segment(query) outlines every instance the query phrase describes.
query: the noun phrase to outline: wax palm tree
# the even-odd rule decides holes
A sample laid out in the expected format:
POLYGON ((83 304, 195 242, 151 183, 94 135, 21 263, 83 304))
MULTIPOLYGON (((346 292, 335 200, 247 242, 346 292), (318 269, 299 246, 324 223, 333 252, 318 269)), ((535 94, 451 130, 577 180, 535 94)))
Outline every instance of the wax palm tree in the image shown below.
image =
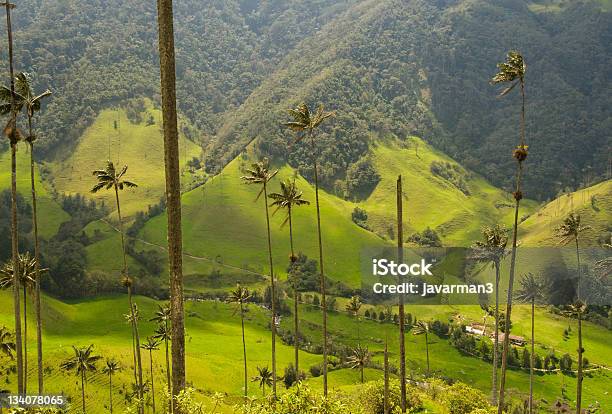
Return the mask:
MULTIPOLYGON (((42 99, 52 94, 48 89, 44 92, 38 95, 33 92, 31 85, 31 75, 23 72, 17 75, 15 81, 15 99, 16 111, 20 112, 25 109, 28 119, 28 135, 25 139, 30 147, 30 170, 32 201, 32 218, 35 246, 34 255, 37 267, 40 261, 40 248, 38 230, 37 203, 35 180, 34 147, 34 143, 37 138, 33 131, 33 120, 34 114, 40 110, 42 99)), ((35 286, 35 306, 37 326, 37 354, 38 376, 38 393, 43 394, 42 350, 42 325, 40 299, 40 283, 37 282, 35 286)), ((8 114, 11 110, 11 90, 5 86, 0 91, 0 97, 4 102, 0 107, 0 114, 8 114)), ((36 268, 35 280, 40 282, 40 270, 36 268)))
POLYGON ((243 352, 244 378, 244 397, 248 397, 248 382, 247 359, 245 335, 244 315, 245 315, 247 305, 252 296, 249 290, 238 284, 236 289, 230 293, 227 301, 236 305, 234 313, 238 312, 240 313, 241 321, 242 336, 243 352))
MULTIPOLYGON (((136 339, 134 329, 132 329, 132 346, 133 368, 134 382, 138 385, 138 364, 135 350, 136 344, 136 339)), ((140 318, 138 307, 134 303, 133 308, 133 312, 129 312, 123 315, 125 320, 131 327, 135 324, 137 324, 140 318)))
POLYGON ((12 360, 14 359, 15 349, 15 344, 13 336, 9 330, 4 326, 0 330, 0 354, 3 354, 12 360))
POLYGON ((508 231, 505 227, 498 225, 491 227, 484 227, 482 231, 483 240, 475 242, 472 248, 471 258, 477 261, 492 265, 495 271, 495 323, 494 338, 493 361, 492 390, 492 401, 493 405, 497 404, 498 383, 497 378, 499 362, 499 290, 501 261, 507 255, 508 231))
POLYGON ((4 129, 4 135, 8 138, 11 150, 11 242, 12 262, 15 270, 13 289, 13 296, 16 350, 17 366, 17 390, 18 394, 24 394, 24 373, 22 347, 22 340, 20 310, 19 283, 19 279, 17 276, 19 256, 19 242, 17 212, 17 180, 16 155, 18 142, 24 137, 21 132, 17 127, 17 117, 18 111, 15 86, 15 80, 13 60, 13 51, 12 32, 10 20, 10 11, 12 6, 7 1, 6 6, 8 42, 9 80, 10 78, 9 98, 3 100, 10 103, 10 116, 4 129))
MULTIPOLYGON (((287 215, 281 227, 289 223, 290 255, 290 269, 293 269, 293 265, 297 259, 294 249, 292 218, 292 209, 298 206, 311 204, 310 202, 304 199, 302 191, 299 191, 294 180, 287 180, 280 183, 281 191, 278 193, 272 193, 268 196, 274 201, 270 205, 276 207, 274 214, 281 209, 286 209, 287 215)), ((299 374, 299 328, 298 305, 298 281, 296 275, 293 275, 294 316, 294 347, 295 369, 299 374)))
POLYGON ((105 361, 105 365, 102 371, 104 374, 108 375, 109 379, 109 402, 110 406, 109 406, 111 414, 113 413, 113 401, 112 380, 112 376, 119 372, 121 368, 119 363, 113 359, 108 359, 105 361))
POLYGON ((349 356, 347 360, 348 363, 352 369, 360 369, 360 378, 362 385, 364 382, 364 369, 371 360, 371 355, 367 347, 363 347, 358 344, 356 348, 353 350, 352 355, 349 356))
MULTIPOLYGON (((113 162, 107 161, 105 168, 98 170, 94 170, 93 173, 97 180, 97 184, 92 187, 91 192, 95 194, 102 190, 110 190, 114 191, 119 224, 123 260, 122 281, 123 286, 127 288, 130 311, 132 314, 131 325, 135 342, 133 349, 136 362, 136 370, 139 376, 136 380, 137 384, 142 385, 142 369, 138 328, 135 318, 133 314, 134 306, 132 298, 132 281, 129 274, 124 230, 120 204, 119 192, 127 188, 134 188, 138 186, 134 182, 124 179, 128 169, 126 164, 121 170, 117 171, 113 162)), ((140 398, 142 401, 142 394, 140 398)))
POLYGON ((278 170, 273 171, 269 170, 268 158, 264 158, 262 161, 252 164, 251 169, 246 169, 246 174, 240 178, 247 184, 260 185, 261 189, 257 195, 256 202, 263 193, 264 199, 265 213, 266 217, 267 233, 268 251, 270 271, 271 303, 271 309, 272 317, 271 321, 272 337, 272 386, 274 399, 276 396, 276 319, 276 303, 275 280, 273 264, 271 235, 270 226, 270 217, 268 207, 268 184, 273 177, 278 173, 278 170))
MULTIPOLYGON (((28 330, 27 315, 27 293, 35 291, 37 273, 40 274, 48 269, 40 269, 35 258, 30 256, 29 251, 24 254, 19 254, 19 266, 18 270, 19 280, 19 284, 22 288, 23 296, 23 318, 24 322, 23 337, 23 349, 24 385, 23 383, 24 392, 27 392, 28 361, 27 354, 27 334, 28 330)), ((13 286, 14 276, 15 272, 13 267, 12 262, 7 262, 0 270, 0 289, 6 289, 13 286)))
POLYGON ((557 235, 560 239, 560 243, 564 245, 573 242, 575 243, 577 262, 577 302, 574 314, 578 320, 578 338, 579 342, 578 351, 577 395, 576 403, 577 407, 576 413, 581 414, 582 383, 583 381, 583 356, 584 350, 582 344, 582 317, 586 310, 586 305, 582 302, 581 291, 581 265, 579 244, 579 240, 581 233, 590 229, 591 227, 582 225, 580 215, 570 213, 564 220, 563 224, 556 229, 557 235))
MULTIPOLYGON (((170 363, 169 347, 169 343, 171 339, 171 334, 169 324, 171 320, 171 310, 169 305, 165 304, 166 305, 159 305, 154 317, 149 320, 158 323, 158 329, 155 330, 154 338, 159 340, 164 341, 165 347, 166 369, 167 384, 168 394, 171 398, 172 394, 172 387, 170 363)), ((168 407, 172 411, 172 405, 170 399, 168 407)))
POLYGON ((149 352, 150 360, 150 370, 151 386, 152 404, 152 408, 154 414, 156 410, 155 403, 155 393, 154 382, 153 367, 153 363, 152 352, 158 350, 159 350, 160 341, 154 337, 148 337, 146 341, 141 345, 141 348, 149 352))
MULTIPOLYGON (((404 301, 404 296, 400 294, 398 297, 398 312, 399 316, 398 320, 399 334, 399 351, 400 365, 399 369, 400 383, 400 404, 401 412, 405 414, 407 406, 406 371, 406 356, 405 337, 406 319, 404 301)), ((402 177, 399 175, 396 182, 396 206, 397 220, 397 257, 398 263, 403 263, 404 259, 403 208, 403 194, 402 177)), ((404 277, 398 274, 398 284, 404 283, 404 277)))
POLYGON ((359 312, 362 306, 362 303, 360 297, 356 295, 357 296, 352 296, 350 300, 347 304, 345 308, 348 313, 356 319, 357 323, 357 328, 358 344, 360 341, 359 318, 359 312))
POLYGON ((529 405, 529 413, 533 414, 533 382, 534 374, 535 352, 535 304, 542 300, 544 297, 544 291, 542 282, 531 273, 528 273, 523 276, 519 282, 520 284, 520 288, 516 294, 518 300, 531 305, 531 344, 530 367, 530 382, 529 405))
POLYGON ((327 380, 328 341, 327 332, 327 316, 326 293, 322 238, 319 196, 318 169, 318 152, 316 144, 316 133, 319 127, 328 119, 334 116, 334 112, 326 112, 323 105, 320 105, 315 112, 311 112, 307 104, 303 103, 288 111, 292 121, 285 123, 285 126, 298 133, 297 143, 306 137, 310 143, 312 153, 315 187, 315 200, 317 215, 317 223, 319 255, 321 306, 323 311, 323 322, 322 326, 323 334, 323 381, 324 395, 327 396, 328 387, 327 380))
POLYGON ((185 389, 185 349, 184 304, 182 261, 181 195, 178 122, 176 103, 176 80, 173 14, 172 0, 158 0, 157 5, 161 88, 164 140, 166 191, 166 205, 168 221, 168 249, 170 278, 171 323, 173 393, 177 394, 185 389))
POLYGON ((81 380, 82 400, 82 409, 84 414, 86 413, 85 402, 85 385, 88 372, 97 372, 96 362, 102 357, 93 354, 93 344, 85 348, 79 348, 72 346, 75 355, 71 358, 63 362, 60 366, 61 369, 67 371, 74 371, 76 375, 79 375, 81 380))
MULTIPOLYGON (((521 106, 520 125, 520 137, 519 144, 513 152, 513 156, 517 162, 516 175, 515 190, 513 194, 515 201, 515 208, 512 244, 506 312, 505 321, 511 321, 514 277, 515 279, 516 257, 520 202, 523 197, 522 189, 523 169, 523 163, 526 159, 528 155, 528 146, 526 145, 525 116, 525 79, 526 65, 522 55, 515 51, 510 51, 507 55, 506 61, 497 65, 499 71, 491 80, 491 84, 510 83, 510 86, 505 89, 501 92, 500 96, 505 96, 518 85, 520 85, 521 96, 522 102, 521 106)), ((511 333, 505 332, 503 344, 501 377, 500 382, 500 390, 498 408, 498 414, 502 414, 504 406, 505 392, 505 385, 507 365, 507 358, 510 345, 509 338, 511 333)))
POLYGON ((430 330, 430 323, 423 321, 417 321, 414 325, 412 331, 414 335, 424 335, 425 339, 426 351, 427 373, 428 377, 430 373, 429 346, 428 337, 430 330))
POLYGON ((263 393, 265 398, 266 393, 265 388, 272 386, 274 382, 274 378, 273 373, 269 370, 267 366, 265 367, 257 367, 258 375, 252 378, 251 382, 258 382, 259 386, 263 393))

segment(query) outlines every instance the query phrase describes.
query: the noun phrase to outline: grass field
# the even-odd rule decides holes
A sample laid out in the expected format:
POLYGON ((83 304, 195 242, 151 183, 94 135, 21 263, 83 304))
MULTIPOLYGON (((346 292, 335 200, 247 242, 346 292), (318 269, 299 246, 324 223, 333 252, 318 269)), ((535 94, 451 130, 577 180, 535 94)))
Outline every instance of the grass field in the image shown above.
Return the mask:
POLYGON ((526 245, 533 246, 553 246, 558 244, 558 240, 555 236, 555 230, 571 212, 580 214, 583 225, 592 227, 581 235, 582 242, 586 245, 597 246, 599 237, 609 232, 612 215, 612 179, 593 186, 563 195, 545 205, 521 224, 521 238, 526 245))
MULTIPOLYGON (((45 317, 45 362, 47 381, 46 393, 63 392, 73 397, 73 401, 78 408, 80 390, 77 378, 59 371, 59 364, 72 353, 71 345, 84 346, 94 343, 96 355, 119 360, 125 369, 115 377, 114 403, 117 408, 124 405, 124 385, 131 382, 130 334, 121 312, 126 306, 126 299, 123 295, 66 303, 45 296, 43 310, 45 317)), ((188 302, 186 306, 186 321, 187 377, 202 398, 210 397, 215 392, 222 392, 229 407, 238 402, 242 384, 242 354, 239 317, 234 315, 232 306, 219 302, 188 302)), ((384 339, 388 334, 392 364, 397 363, 396 326, 365 320, 357 321, 344 313, 332 312, 329 319, 329 328, 333 342, 354 346, 359 342, 373 353, 375 362, 381 363, 384 339)), ((487 392, 491 365, 476 358, 462 355, 446 341, 432 334, 429 341, 432 370, 438 375, 455 378, 487 392)), ((246 323, 247 351, 250 377, 255 375, 257 366, 269 365, 270 344, 267 312, 251 304, 246 323)), ((559 355, 565 352, 574 353, 577 338, 573 335, 567 340, 562 340, 562 332, 569 322, 565 319, 552 316, 543 309, 537 309, 537 351, 542 355, 552 348, 559 355)), ((560 395, 563 384, 570 401, 575 397, 575 377, 566 375, 549 374, 536 377, 536 397, 553 403, 560 395)), ((482 319, 478 307, 410 306, 406 310, 424 321, 434 318, 443 320, 456 319, 460 314, 465 321, 482 319)), ((584 330, 586 354, 592 364, 611 364, 607 350, 610 332, 603 328, 585 322, 584 330)), ((612 400, 607 392, 610 376, 609 371, 602 370, 589 374, 584 382, 584 402, 600 401, 603 407, 610 406, 612 400)), ((104 412, 108 394, 107 378, 100 373, 92 374, 87 386, 88 412, 104 412)), ((407 333, 408 371, 418 378, 425 372, 425 338, 407 333)), ((310 342, 320 342, 320 311, 307 305, 300 305, 303 331, 310 342)), ((352 392, 359 379, 357 370, 341 369, 330 374, 330 387, 352 392)), ((142 339, 152 334, 154 325, 146 321, 156 308, 156 302, 147 298, 137 297, 141 315, 140 331, 142 339)), ((522 370, 511 370, 508 375, 508 384, 514 395, 524 394, 528 389, 528 374, 522 370)), ((515 312, 515 333, 527 336, 529 309, 518 305, 515 312)), ((160 390, 165 377, 163 349, 154 353, 155 386, 160 390)), ((292 347, 277 343, 279 374, 293 359, 292 347)), ((300 352, 301 366, 304 370, 321 361, 321 356, 300 352)), ((9 306, 0 309, 0 325, 13 326, 9 306)), ((367 381, 381 378, 381 370, 367 369, 365 376, 367 381)), ((11 389, 15 386, 13 374, 3 373, 5 388, 11 389)), ((35 366, 30 359, 29 388, 35 388, 35 366)), ((10 292, 0 291, 0 303, 11 305, 10 292)), ((29 356, 35 355, 35 342, 32 328, 29 339, 29 356)), ((314 389, 321 389, 321 378, 308 379, 314 389)), ((291 317, 281 321, 281 329, 292 329, 291 317)), ((249 395, 261 395, 255 384, 249 384, 249 395)), ((143 353, 143 362, 148 364, 148 355, 143 353)), ((30 314, 30 323, 34 324, 34 317, 30 314)))
MULTIPOLYGON (((119 169, 126 164, 129 168, 125 179, 138 183, 139 188, 126 190, 121 194, 122 212, 127 218, 139 211, 146 211, 148 206, 157 204, 164 193, 165 185, 163 162, 163 139, 161 133, 161 112, 152 106, 151 101, 146 101, 146 111, 142 115, 144 121, 138 124, 130 123, 124 109, 116 108, 102 111, 91 126, 87 129, 72 152, 64 159, 49 164, 53 181, 58 193, 88 195, 95 182, 91 174, 93 170, 103 168, 106 160, 112 160, 119 169), (148 124, 150 116, 154 123, 148 124)), ((182 168, 194 157, 201 157, 201 148, 181 134, 180 143, 180 160, 182 168)), ((110 192, 101 192, 92 197, 108 206, 111 211, 115 210, 114 194, 110 192)), ((183 170, 183 183, 190 182, 190 175, 183 170)))
MULTIPOLYGON (((69 219, 69 215, 57 204, 50 193, 46 183, 41 180, 39 171, 37 167, 36 172, 36 184, 39 215, 39 229, 41 237, 48 239, 56 233, 61 223, 69 219)), ((30 156, 29 147, 25 144, 19 144, 17 154, 17 185, 18 191, 28 203, 31 203, 31 198, 30 156)), ((0 191, 5 190, 10 190, 11 176, 11 156, 10 151, 6 151, 0 154, 0 191)))

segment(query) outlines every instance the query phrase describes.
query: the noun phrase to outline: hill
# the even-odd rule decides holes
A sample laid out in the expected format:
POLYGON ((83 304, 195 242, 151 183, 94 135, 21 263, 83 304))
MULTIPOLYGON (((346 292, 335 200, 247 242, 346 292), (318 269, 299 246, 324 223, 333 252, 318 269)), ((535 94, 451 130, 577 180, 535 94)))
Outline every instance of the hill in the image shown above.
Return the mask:
MULTIPOLYGON (((528 63, 528 139, 531 151, 525 185, 532 198, 545 200, 568 186, 574 189, 586 184, 589 176, 603 177, 607 167, 606 148, 610 146, 606 68, 610 66, 610 36, 612 13, 602 12, 601 3, 591 1, 569 2, 554 14, 530 10, 528 1, 455 0, 425 1, 320 0, 273 2, 235 0, 205 3, 189 0, 176 5, 179 109, 198 130, 195 141, 207 142, 207 170, 216 173, 240 152, 244 143, 258 133, 264 140, 262 151, 286 160, 308 178, 304 148, 286 154, 287 136, 276 128, 286 109, 299 101, 322 102, 339 113, 337 123, 326 130, 322 178, 329 190, 346 179, 347 168, 369 152, 371 134, 382 136, 392 133, 402 140, 416 134, 501 188, 511 187, 513 162, 510 155, 515 142, 518 108, 516 96, 501 100, 487 83, 508 49, 520 48, 528 63)), ((37 88, 50 87, 55 93, 42 112, 40 152, 53 163, 69 152, 100 111, 126 99, 146 97, 157 101, 155 5, 141 2, 49 1, 25 0, 15 14, 15 35, 18 70, 36 69, 37 88)))

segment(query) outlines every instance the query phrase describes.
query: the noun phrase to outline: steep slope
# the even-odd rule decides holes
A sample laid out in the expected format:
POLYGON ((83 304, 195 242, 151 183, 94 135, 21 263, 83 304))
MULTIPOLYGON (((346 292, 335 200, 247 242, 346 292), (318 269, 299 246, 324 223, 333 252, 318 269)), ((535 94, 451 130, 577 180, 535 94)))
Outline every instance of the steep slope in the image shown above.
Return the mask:
MULTIPOLYGON (((127 164, 128 168, 126 179, 137 183, 139 187, 135 189, 128 189, 121 193, 122 212, 125 218, 139 211, 146 211, 148 206, 158 204, 164 193, 165 185, 163 165, 163 140, 161 132, 161 111, 155 108, 150 101, 146 101, 142 113, 136 113, 139 119, 129 120, 125 108, 109 108, 101 112, 79 140, 74 149, 61 159, 47 165, 51 173, 50 177, 57 192, 61 194, 77 194, 88 195, 96 181, 91 172, 105 167, 105 160, 112 160, 118 169, 127 164)), ((201 156, 201 148, 182 133, 180 137, 181 166, 185 167, 188 161, 201 156)), ((88 196, 104 205, 115 212, 115 194, 111 191, 104 191, 88 196)), ((185 186, 191 185, 191 175, 187 169, 183 169, 183 182, 185 186)))
POLYGON ((604 242, 610 244, 610 234, 612 230, 612 179, 574 192, 561 195, 538 210, 521 224, 521 230, 526 233, 521 237, 525 245, 533 246, 554 245, 558 243, 558 238, 555 237, 555 230, 570 213, 580 214, 583 225, 590 226, 590 230, 584 232, 581 236, 584 245, 599 246, 604 242))

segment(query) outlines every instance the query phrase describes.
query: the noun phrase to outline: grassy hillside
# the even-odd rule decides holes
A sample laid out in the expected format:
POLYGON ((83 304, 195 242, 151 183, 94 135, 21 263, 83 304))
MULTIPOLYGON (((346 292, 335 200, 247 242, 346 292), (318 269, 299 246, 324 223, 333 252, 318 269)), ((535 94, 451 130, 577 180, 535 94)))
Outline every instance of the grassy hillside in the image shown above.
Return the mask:
MULTIPOLYGON (((396 229, 396 180, 398 175, 402 175, 404 196, 405 226, 406 237, 415 232, 419 232, 429 227, 437 231, 446 246, 468 246, 480 237, 481 226, 499 223, 511 226, 513 218, 513 202, 509 194, 493 186, 482 177, 467 171, 456 162, 415 136, 404 142, 392 140, 377 143, 372 150, 372 161, 381 177, 381 181, 367 199, 359 205, 368 212, 370 226, 382 235, 389 235, 389 229, 396 229), (463 192, 449 180, 432 173, 431 164, 438 162, 448 163, 457 168, 459 176, 463 178, 469 194, 463 192)), ((524 200, 520 215, 527 215, 534 211, 537 204, 529 200, 524 200)))
MULTIPOLYGON (((129 167, 126 178, 137 183, 139 188, 126 190, 121 194, 122 212, 127 217, 139 211, 146 211, 149 205, 157 204, 164 193, 165 184, 163 164, 163 138, 161 132, 161 112, 152 106, 151 101, 146 101, 146 111, 141 114, 142 122, 133 124, 127 117, 126 112, 123 108, 104 109, 79 140, 74 150, 63 159, 49 164, 52 180, 58 193, 73 194, 87 194, 96 182, 91 173, 94 169, 103 168, 106 160, 112 160, 119 169, 125 164, 129 167)), ((182 167, 194 157, 201 157, 201 148, 181 134, 180 143, 180 161, 182 167)), ((104 191, 90 197, 105 204, 114 212, 115 208, 114 193, 104 191)), ((191 184, 191 178, 185 170, 182 178, 185 184, 191 184)))
MULTIPOLYGON (((184 242, 185 252, 191 255, 213 259, 227 265, 242 267, 258 273, 269 274, 267 252, 265 218, 263 198, 255 202, 259 188, 245 184, 239 179, 249 162, 239 157, 233 161, 217 176, 198 189, 186 193, 183 197, 184 242)), ((383 240, 354 224, 350 217, 353 205, 325 192, 320 192, 326 273, 331 277, 356 287, 360 285, 360 254, 366 247, 384 244, 383 240)), ((299 207, 294 213, 294 236, 296 251, 301 251, 313 258, 318 258, 314 188, 298 175, 295 182, 304 193, 304 199, 311 201, 311 205, 299 207)), ((286 271, 290 251, 288 227, 280 228, 285 216, 280 212, 272 217, 271 224, 275 271, 281 274, 286 271)), ((140 234, 143 239, 159 245, 166 245, 166 216, 162 215, 151 220, 140 234)), ((295 173, 290 167, 283 166, 270 186, 269 191, 279 191, 279 180, 293 178, 295 173)), ((199 273, 209 266, 209 262, 193 259, 186 262, 186 274, 199 273)))
POLYGON ((569 214, 573 212, 581 215, 582 223, 593 228, 580 235, 585 245, 598 246, 598 239, 611 232, 612 203, 612 179, 599 184, 571 193, 564 194, 545 205, 521 224, 521 238, 525 245, 533 246, 552 245, 558 244, 558 240, 555 236, 555 230, 569 214))
MULTIPOLYGON (((57 231, 61 223, 69 219, 68 215, 54 200, 46 184, 41 179, 39 171, 37 167, 36 174, 36 183, 39 214, 39 230, 42 237, 47 239, 53 236, 57 231)), ((20 193, 28 203, 31 203, 30 159, 29 148, 24 144, 18 145, 17 160, 17 186, 20 193)), ((11 156, 10 151, 0 152, 0 191, 6 190, 10 190, 11 176, 11 156)))

